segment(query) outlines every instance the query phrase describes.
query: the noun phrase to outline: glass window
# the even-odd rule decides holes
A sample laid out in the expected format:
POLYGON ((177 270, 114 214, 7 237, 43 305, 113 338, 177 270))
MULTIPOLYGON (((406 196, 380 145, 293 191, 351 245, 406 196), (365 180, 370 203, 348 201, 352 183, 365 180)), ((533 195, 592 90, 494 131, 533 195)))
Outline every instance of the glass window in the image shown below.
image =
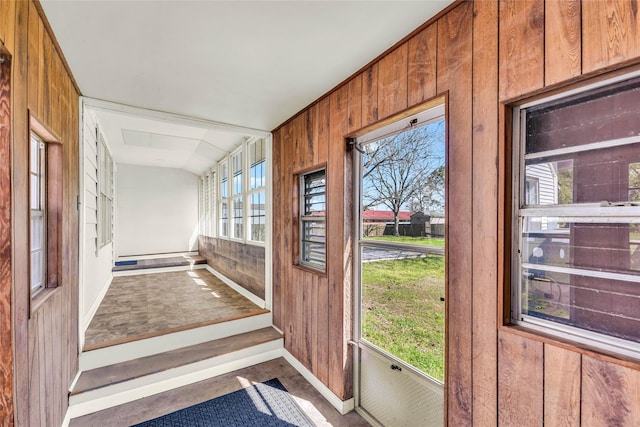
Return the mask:
POLYGON ((301 176, 301 187, 300 246, 300 264, 325 271, 326 261, 326 223, 325 219, 326 213, 326 182, 325 169, 307 174, 301 176))
POLYGON ((640 340, 640 143, 640 78, 611 83, 550 101, 544 101, 515 109, 514 120, 518 150, 514 159, 515 182, 519 182, 514 194, 514 208, 517 230, 514 260, 512 311, 514 322, 592 344, 596 341, 609 349, 637 356, 640 340))
POLYGON ((106 144, 103 135, 99 132, 99 141, 98 178, 99 182, 98 219, 98 248, 101 248, 112 242, 113 232, 113 161, 106 144))
POLYGON ((45 187, 46 178, 45 155, 45 143, 36 135, 32 133, 30 139, 30 244, 31 262, 30 266, 31 272, 31 291, 33 295, 45 287, 46 261, 46 210, 45 187))
POLYGON ((229 192, 228 167, 227 158, 219 164, 220 187, 219 191, 220 197, 220 218, 219 233, 221 237, 229 237, 229 200, 228 202, 229 192))

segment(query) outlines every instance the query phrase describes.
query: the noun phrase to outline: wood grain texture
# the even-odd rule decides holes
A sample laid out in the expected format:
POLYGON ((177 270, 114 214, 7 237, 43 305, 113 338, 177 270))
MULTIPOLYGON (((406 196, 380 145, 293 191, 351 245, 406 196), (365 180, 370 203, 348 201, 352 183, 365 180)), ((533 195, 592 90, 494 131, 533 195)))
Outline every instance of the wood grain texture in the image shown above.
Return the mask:
MULTIPOLYGON (((281 183, 283 174, 274 173, 272 176, 272 204, 273 208, 272 229, 272 260, 274 268, 272 268, 272 303, 273 323, 278 329, 283 330, 282 321, 282 305, 283 301, 282 288, 282 273, 285 268, 282 258, 283 253, 281 248, 282 234, 283 196, 281 183)), ((274 172, 279 171, 282 166, 281 160, 282 150, 281 129, 272 132, 272 160, 274 172)))
POLYGON ((378 118, 378 63, 375 63, 365 70, 362 74, 362 125, 366 126, 376 122, 378 118))
POLYGON ((13 0, 0 0, 0 39, 9 53, 13 54, 14 50, 15 24, 16 2, 13 0))
POLYGON ((408 44, 404 43, 379 61, 378 69, 378 119, 383 119, 407 108, 407 78, 408 56, 408 44))
POLYGON ((472 193, 473 203, 472 276, 473 280, 472 293, 473 308, 472 329, 473 375, 472 380, 473 426, 497 425, 497 382, 497 330, 498 308, 497 303, 498 265, 497 253, 498 237, 498 102, 497 94, 498 84, 498 7, 496 2, 475 2, 474 7, 473 40, 473 176, 472 193))
POLYGON ((581 57, 581 0, 569 0, 567 1, 551 1, 545 2, 545 85, 551 85, 580 75, 582 70, 581 57))
POLYGON ((206 258, 208 264, 217 271, 260 298, 265 299, 265 251, 264 247, 260 246, 245 244, 238 242, 210 237, 199 236, 199 253, 206 258))
POLYGON ((542 88, 544 84, 544 0, 505 0, 500 2, 500 32, 499 36, 500 84, 499 92, 501 101, 542 88))
POLYGON ((508 332, 501 331, 498 335, 499 351, 498 386, 498 415, 499 425, 510 426, 538 426, 543 424, 543 344, 508 332))
POLYGON ((620 62, 636 58, 640 55, 640 19, 637 0, 583 0, 582 5, 582 72, 586 73, 606 67, 610 67, 620 62))
POLYGON ((472 268, 472 149, 472 96, 472 58, 468 53, 472 48, 472 3, 462 3, 438 21, 438 50, 437 89, 439 93, 448 91, 448 134, 446 184, 447 202, 446 215, 447 255, 446 322, 448 341, 446 360, 446 408, 448 421, 454 425, 468 425, 472 423, 472 268))
MULTIPOLYGON (((7 52, 2 52, 5 58, 4 63, 0 64, 0 424, 7 423, 14 418, 14 404, 13 399, 14 381, 13 366, 14 360, 12 343, 13 339, 12 304, 12 260, 11 227, 12 219, 11 168, 11 59, 7 52)), ((7 13, 4 8, 0 13, 7 13)))
POLYGON ((408 106, 413 106, 432 98, 436 96, 437 43, 437 21, 419 33, 408 41, 408 106))
POLYGON ((330 135, 327 171, 327 236, 331 236, 327 240, 327 273, 329 292, 329 373, 329 387, 340 399, 347 399, 351 397, 348 392, 351 388, 352 379, 347 374, 347 368, 352 362, 348 356, 348 346, 346 342, 350 337, 344 336, 344 322, 346 314, 351 308, 345 300, 346 287, 345 282, 344 258, 346 249, 344 245, 345 227, 345 162, 346 148, 345 137, 348 127, 347 113, 348 105, 348 87, 345 86, 330 95, 330 135))
POLYGON ((347 119, 348 127, 347 132, 352 132, 362 127, 362 75, 358 75, 348 83, 348 104, 347 119))
POLYGON ((581 358, 580 354, 555 346, 544 345, 544 426, 580 426, 581 375, 581 358))
POLYGON ((582 357, 582 397, 581 418, 583 425, 620 426, 640 426, 640 370, 623 367, 587 356, 582 357))

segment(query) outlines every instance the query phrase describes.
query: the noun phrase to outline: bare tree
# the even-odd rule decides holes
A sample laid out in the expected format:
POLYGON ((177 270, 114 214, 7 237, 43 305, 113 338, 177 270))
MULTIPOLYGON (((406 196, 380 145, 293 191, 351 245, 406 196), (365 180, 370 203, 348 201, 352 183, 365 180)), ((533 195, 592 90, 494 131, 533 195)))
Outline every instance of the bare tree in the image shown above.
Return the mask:
POLYGON ((394 213, 394 236, 399 236, 399 212, 404 207, 409 207, 412 200, 422 199, 430 175, 443 164, 442 150, 438 150, 439 144, 443 144, 443 121, 426 126, 412 128, 400 133, 369 144, 364 147, 363 164, 363 202, 365 210, 383 205, 394 213))

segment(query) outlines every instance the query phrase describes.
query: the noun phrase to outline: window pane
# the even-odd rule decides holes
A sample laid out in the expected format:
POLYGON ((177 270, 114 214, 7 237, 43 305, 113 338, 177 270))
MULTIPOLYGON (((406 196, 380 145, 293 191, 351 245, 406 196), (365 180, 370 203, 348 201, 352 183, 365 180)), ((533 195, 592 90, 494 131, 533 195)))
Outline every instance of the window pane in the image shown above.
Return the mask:
POLYGON ((301 235, 300 254, 301 262, 315 267, 324 268, 326 253, 326 244, 325 239, 326 227, 324 219, 326 212, 325 202, 326 198, 325 189, 326 182, 324 170, 302 176, 302 193, 301 197, 302 201, 301 235), (311 219, 314 217, 318 219, 311 219))
POLYGON ((233 237, 240 239, 243 237, 243 209, 242 198, 235 198, 233 201, 233 210, 234 214, 233 219, 234 228, 233 237))
POLYGON ((220 230, 220 234, 223 236, 228 236, 228 202, 224 201, 221 204, 221 209, 220 230))
POLYGON ((523 314, 557 322, 583 329, 633 341, 640 342, 640 314, 638 310, 640 303, 640 282, 624 281, 600 277, 592 277, 576 274, 549 272, 525 268, 522 272, 522 310, 523 314))
POLYGON ((249 145, 250 171, 251 182, 250 183, 250 188, 253 189, 259 188, 265 186, 265 168, 266 164, 265 160, 264 139, 257 140, 249 145))
POLYGON ((527 162, 525 170, 525 192, 524 203, 529 206, 534 205, 548 205, 569 204, 573 203, 573 159, 557 161, 527 162))
POLYGON ((233 190, 233 195, 241 194, 243 190, 242 179, 242 151, 232 156, 233 178, 232 184, 233 190))
POLYGON ((250 239, 254 241, 264 242, 265 238, 265 191, 260 191, 262 192, 252 194, 251 197, 250 220, 251 226, 250 239))

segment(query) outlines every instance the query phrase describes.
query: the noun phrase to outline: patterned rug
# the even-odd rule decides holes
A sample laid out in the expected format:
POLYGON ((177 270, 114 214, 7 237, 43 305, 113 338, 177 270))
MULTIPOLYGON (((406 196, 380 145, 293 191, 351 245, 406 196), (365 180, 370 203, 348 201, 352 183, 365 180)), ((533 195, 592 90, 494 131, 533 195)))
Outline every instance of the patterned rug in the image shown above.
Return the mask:
POLYGON ((155 419, 138 424, 133 427, 206 427, 265 426, 282 427, 286 426, 315 427, 315 424, 311 421, 297 404, 277 378, 265 382, 165 415, 155 419))

